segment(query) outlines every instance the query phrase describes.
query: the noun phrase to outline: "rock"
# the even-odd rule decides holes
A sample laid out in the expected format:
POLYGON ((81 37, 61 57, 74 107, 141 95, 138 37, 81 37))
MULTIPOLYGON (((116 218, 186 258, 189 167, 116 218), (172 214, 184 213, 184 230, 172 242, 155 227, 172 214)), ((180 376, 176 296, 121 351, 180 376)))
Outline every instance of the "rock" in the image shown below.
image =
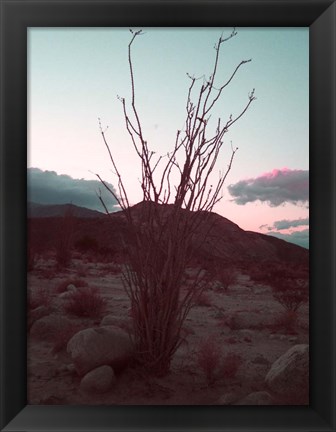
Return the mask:
POLYGON ((101 319, 100 325, 102 326, 115 325, 115 324, 117 321, 117 320, 114 314, 109 314, 105 316, 101 319))
POLYGON ((71 291, 71 290, 69 291, 65 291, 57 296, 61 299, 68 299, 72 297, 74 292, 75 291, 71 291))
POLYGON ((274 405, 274 401, 272 397, 268 392, 264 391, 260 391, 258 392, 254 392, 245 397, 237 402, 235 405, 274 405))
POLYGON ((29 311, 28 316, 28 323, 27 323, 29 330, 34 323, 34 322, 43 317, 49 315, 50 311, 51 310, 47 307, 43 305, 29 311))
POLYGON ((103 326, 118 326, 118 322, 121 320, 117 318, 116 317, 114 314, 109 314, 105 316, 104 316, 101 321, 100 325, 103 326))
POLYGON ((104 365, 97 368, 87 373, 82 379, 80 385, 80 389, 86 392, 104 393, 110 390, 116 379, 113 369, 109 366, 104 365))
POLYGON ((77 289, 75 285, 73 284, 69 284, 66 289, 66 291, 70 292, 74 292, 78 290, 77 289))
POLYGON ((65 333, 69 330, 74 327, 74 322, 63 316, 53 314, 44 317, 35 321, 31 328, 30 335, 31 337, 36 339, 45 341, 54 342, 57 338, 60 333, 65 333))
POLYGON ((65 405, 68 403, 66 398, 63 396, 53 395, 51 395, 38 400, 38 404, 47 405, 65 405))
POLYGON ((75 373, 75 366, 72 364, 68 364, 66 367, 67 371, 71 373, 75 373))
POLYGON ((76 333, 69 341, 67 347, 67 351, 70 355, 75 366, 76 370, 79 375, 83 375, 99 366, 106 365, 113 367, 116 371, 125 367, 133 356, 133 346, 127 333, 115 327, 107 326, 96 328, 89 328, 76 333))
POLYGON ((218 399, 218 404, 223 405, 233 405, 239 398, 239 397, 236 393, 232 392, 230 392, 220 397, 219 401, 218 399))
POLYGON ((111 314, 104 316, 100 323, 100 326, 113 326, 121 329, 127 331, 125 332, 130 332, 132 329, 132 323, 130 319, 123 319, 117 318, 112 314, 111 314))
POLYGON ((56 370, 57 374, 58 373, 68 372, 67 365, 63 364, 59 366, 56 370))
POLYGON ((309 377, 309 345, 303 344, 299 345, 296 345, 291 348, 284 354, 274 362, 265 379, 267 385, 271 391, 292 403, 296 402, 301 403, 308 403, 309 377))

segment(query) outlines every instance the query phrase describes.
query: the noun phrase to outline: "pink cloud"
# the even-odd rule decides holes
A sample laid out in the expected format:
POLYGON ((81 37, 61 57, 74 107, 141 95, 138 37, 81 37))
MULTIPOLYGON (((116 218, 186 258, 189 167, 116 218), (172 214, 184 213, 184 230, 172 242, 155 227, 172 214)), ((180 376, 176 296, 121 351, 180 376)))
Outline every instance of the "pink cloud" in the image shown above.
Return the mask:
POLYGON ((270 172, 265 173, 257 177, 239 181, 239 182, 228 187, 230 194, 234 197, 233 201, 240 205, 243 205, 249 202, 259 201, 268 203, 272 207, 278 206, 286 203, 290 203, 298 205, 302 205, 309 202, 309 170, 293 170, 286 168, 281 169, 274 169, 270 172))

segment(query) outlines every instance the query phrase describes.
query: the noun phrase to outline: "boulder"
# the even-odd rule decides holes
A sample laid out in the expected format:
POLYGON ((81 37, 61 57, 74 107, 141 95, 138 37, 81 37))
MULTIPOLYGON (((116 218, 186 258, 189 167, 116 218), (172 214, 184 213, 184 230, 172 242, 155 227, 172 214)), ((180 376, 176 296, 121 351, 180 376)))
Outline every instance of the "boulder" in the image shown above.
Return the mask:
POLYGON ((237 402, 235 405, 274 405, 274 401, 272 397, 268 392, 264 391, 260 391, 258 392, 254 392, 245 397, 237 402))
POLYGON ((272 392, 290 403, 308 403, 309 385, 309 345, 305 344, 300 344, 292 347, 272 364, 271 368, 266 376, 265 380, 268 387, 272 392))
POLYGON ((41 318, 50 314, 50 309, 47 307, 43 305, 42 305, 28 312, 28 321, 27 325, 29 330, 34 323, 34 322, 41 318))
POLYGON ((65 291, 57 296, 61 299, 67 299, 72 298, 75 291, 69 290, 70 291, 65 291))
POLYGON ((100 323, 101 326, 114 326, 126 331, 128 333, 132 331, 132 321, 129 319, 121 319, 112 314, 109 314, 102 318, 102 319, 100 323))
POLYGON ((87 373, 82 379, 80 385, 80 389, 83 391, 91 393, 91 392, 96 393, 104 393, 111 389, 116 379, 113 369, 109 366, 105 365, 97 368, 87 373))
POLYGON ((240 396, 236 393, 234 392, 230 392, 223 395, 219 398, 218 403, 220 405, 233 405, 238 400, 240 396))
POLYGON ((67 345, 67 351, 70 355, 75 366, 76 370, 79 375, 83 375, 96 368, 103 365, 109 365, 116 371, 127 366, 133 355, 133 346, 127 333, 115 327, 108 326, 96 328, 89 328, 78 332, 70 339, 67 345))
POLYGON ((43 341, 54 342, 57 338, 60 333, 65 333, 70 330, 74 326, 74 322, 63 316, 52 314, 41 318, 34 322, 31 328, 30 335, 34 339, 43 341))
POLYGON ((109 314, 105 316, 104 316, 101 321, 100 325, 103 326, 117 326, 119 321, 119 319, 113 314, 109 314))

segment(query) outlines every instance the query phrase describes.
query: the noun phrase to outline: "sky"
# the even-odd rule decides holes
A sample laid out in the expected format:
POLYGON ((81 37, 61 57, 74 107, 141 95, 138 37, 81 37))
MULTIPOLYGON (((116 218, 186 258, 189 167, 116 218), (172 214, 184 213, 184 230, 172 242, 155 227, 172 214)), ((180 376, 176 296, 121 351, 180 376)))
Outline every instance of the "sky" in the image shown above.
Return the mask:
MULTIPOLYGON (((211 120, 215 126, 219 117, 224 121, 240 113, 248 101, 248 95, 254 88, 256 99, 242 118, 236 122, 225 136, 222 150, 218 158, 213 180, 218 179, 218 172, 226 169, 231 155, 231 146, 239 147, 223 189, 223 199, 215 206, 214 211, 238 224, 243 229, 275 235, 308 248, 309 221, 309 28, 237 28, 237 35, 222 45, 215 85, 219 86, 228 80, 236 66, 243 60, 253 59, 241 67, 215 107, 211 120)), ((28 200, 46 204, 69 202, 103 211, 96 192, 104 189, 94 174, 98 174, 113 187, 118 184, 99 130, 99 118, 120 171, 132 205, 143 199, 139 181, 140 163, 126 130, 122 107, 118 95, 129 103, 131 95, 127 48, 132 36, 128 28, 29 28, 28 36, 28 200)), ((232 28, 145 28, 142 35, 135 39, 132 54, 135 76, 136 102, 143 130, 150 149, 158 155, 165 155, 174 145, 177 130, 183 128, 187 93, 190 82, 187 74, 198 77, 211 75, 215 53, 214 46, 222 33, 224 37, 231 35, 232 28)), ((110 210, 116 209, 114 200, 108 193, 103 196, 110 210)))

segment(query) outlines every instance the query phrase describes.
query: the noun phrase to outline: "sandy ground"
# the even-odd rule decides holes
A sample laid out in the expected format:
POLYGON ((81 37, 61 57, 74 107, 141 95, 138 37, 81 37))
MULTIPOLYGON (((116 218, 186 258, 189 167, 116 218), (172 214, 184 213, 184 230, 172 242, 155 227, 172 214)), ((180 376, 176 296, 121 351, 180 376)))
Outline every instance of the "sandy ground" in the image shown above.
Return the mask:
MULTIPOLYGON (((55 353, 53 349, 53 342, 46 340, 36 340, 28 334, 28 404, 63 404, 112 405, 116 404, 139 405, 143 404, 176 405, 211 405, 235 403, 252 392, 267 390, 264 379, 273 362, 293 345, 308 343, 308 305, 301 306, 298 313, 298 321, 294 331, 288 331, 276 324, 284 309, 274 300, 270 287, 253 283, 247 274, 239 273, 236 282, 225 292, 217 282, 208 288, 202 301, 189 312, 183 331, 184 340, 173 360, 170 373, 166 377, 158 378, 149 376, 136 367, 129 367, 119 374, 113 388, 105 394, 88 394, 79 388, 81 378, 75 372, 70 358, 65 349, 55 353), (242 359, 235 375, 227 377, 218 366, 214 382, 210 386, 198 361, 198 353, 202 344, 209 339, 214 340, 219 347, 223 359, 229 354, 236 354, 242 359), (251 320, 244 325, 237 325, 234 317, 249 316, 251 320)), ((72 278, 84 280, 91 287, 98 287, 101 294, 107 301, 107 308, 103 316, 111 315, 115 325, 126 328, 130 325, 129 309, 130 305, 122 285, 121 275, 113 264, 91 263, 77 257, 72 262, 70 268, 63 272, 55 271, 55 262, 51 259, 40 259, 32 272, 28 275, 28 287, 33 293, 39 290, 48 294, 49 300, 48 313, 64 314, 62 307, 63 300, 57 290, 61 282, 72 278)), ((82 328, 95 327, 100 325, 101 319, 80 318, 67 315, 82 328)), ((196 269, 189 269, 190 279, 196 269)))

